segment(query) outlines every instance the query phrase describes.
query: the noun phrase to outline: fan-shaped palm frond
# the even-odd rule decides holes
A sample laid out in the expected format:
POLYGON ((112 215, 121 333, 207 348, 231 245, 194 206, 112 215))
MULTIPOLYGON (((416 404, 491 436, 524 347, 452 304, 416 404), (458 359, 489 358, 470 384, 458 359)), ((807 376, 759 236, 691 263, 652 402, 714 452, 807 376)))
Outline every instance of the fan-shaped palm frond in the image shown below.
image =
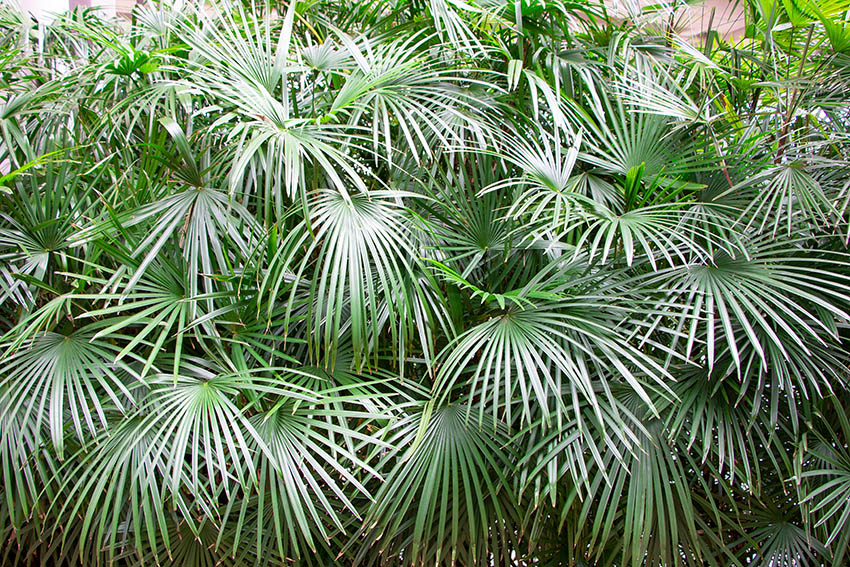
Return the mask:
POLYGON ((810 448, 810 454, 806 456, 812 467, 802 472, 801 477, 816 480, 817 484, 808 489, 804 500, 811 505, 811 511, 818 516, 816 527, 824 526, 828 531, 824 543, 831 551, 833 564, 840 564, 847 555, 850 544, 847 527, 850 520, 850 462, 847 444, 850 433, 850 425, 845 408, 838 399, 834 397, 832 407, 824 408, 831 411, 827 415, 819 416, 822 420, 820 424, 828 437, 815 430, 816 439, 810 448), (827 422, 829 418, 835 419, 835 423, 827 422), (844 441, 836 443, 836 439, 844 441))
POLYGON ((84 427, 90 436, 106 425, 106 410, 114 408, 126 414, 134 404, 129 388, 137 375, 127 363, 113 362, 117 352, 116 346, 108 341, 94 339, 95 330, 89 326, 78 330, 70 329, 63 332, 50 332, 39 335, 27 341, 15 352, 5 357, 0 370, 4 418, 18 416, 26 422, 37 423, 48 432, 55 451, 61 456, 64 452, 66 426, 71 425, 80 442, 85 443, 84 427), (70 424, 66 420, 66 414, 70 416, 70 424))
POLYGON ((605 374, 612 368, 652 408, 647 391, 647 383, 662 387, 666 372, 655 360, 634 348, 617 328, 622 318, 630 316, 628 308, 614 304, 603 295, 586 295, 572 291, 588 281, 561 279, 565 274, 557 274, 552 287, 538 286, 533 282, 515 292, 515 304, 509 307, 502 305, 501 312, 490 312, 485 320, 470 328, 448 346, 434 389, 447 393, 468 374, 472 398, 479 395, 481 412, 490 405, 494 416, 503 412, 508 423, 512 423, 513 399, 520 399, 522 421, 531 421, 537 411, 541 411, 547 426, 554 419, 560 425, 562 416, 570 415, 570 406, 584 400, 595 403, 596 393, 591 375, 605 374))
POLYGON ((741 342, 737 337, 744 337, 759 355, 762 366, 766 366, 772 346, 787 359, 788 355, 785 346, 788 340, 806 350, 806 343, 818 344, 823 342, 819 335, 823 332, 838 340, 833 321, 847 317, 842 307, 846 299, 844 275, 829 268, 836 262, 841 263, 843 256, 826 252, 815 256, 807 255, 802 247, 785 242, 755 242, 747 257, 741 255, 733 257, 724 252, 717 252, 711 261, 695 262, 664 270, 646 279, 647 285, 655 285, 663 280, 669 281, 666 296, 680 311, 680 327, 687 330, 686 352, 689 356, 698 340, 705 340, 708 367, 713 368, 718 350, 716 337, 723 337, 737 368, 741 367, 741 342), (783 341, 778 333, 783 333, 787 340, 783 341))
POLYGON ((66 464, 68 476, 57 480, 58 489, 69 492, 69 500, 52 504, 61 516, 81 514, 83 530, 77 545, 83 551, 92 539, 97 547, 104 546, 114 555, 123 538, 129 538, 138 550, 150 547, 154 554, 159 553, 155 545, 161 541, 166 550, 172 548, 166 519, 167 501, 194 533, 201 529, 205 521, 220 521, 223 511, 219 509, 219 498, 255 486, 258 480, 254 454, 258 451, 273 460, 273 454, 251 422, 234 403, 241 392, 273 396, 283 396, 306 401, 317 399, 308 389, 255 373, 223 373, 215 365, 196 359, 189 359, 181 366, 181 376, 155 375, 147 381, 149 388, 137 402, 138 408, 130 417, 111 427, 98 439, 95 449, 66 464), (104 506, 90 504, 83 508, 85 502, 100 503, 104 506))
POLYGON ((424 410, 411 412, 389 428, 387 441, 394 449, 385 456, 379 466, 388 468, 386 481, 369 510, 365 526, 372 526, 358 554, 361 561, 372 546, 388 557, 396 556, 401 562, 424 561, 439 563, 443 561, 474 563, 501 558, 500 548, 515 536, 507 528, 512 515, 510 487, 505 471, 510 469, 513 460, 504 430, 498 427, 495 432, 470 417, 467 406, 461 403, 431 410, 433 402, 428 402, 424 410))

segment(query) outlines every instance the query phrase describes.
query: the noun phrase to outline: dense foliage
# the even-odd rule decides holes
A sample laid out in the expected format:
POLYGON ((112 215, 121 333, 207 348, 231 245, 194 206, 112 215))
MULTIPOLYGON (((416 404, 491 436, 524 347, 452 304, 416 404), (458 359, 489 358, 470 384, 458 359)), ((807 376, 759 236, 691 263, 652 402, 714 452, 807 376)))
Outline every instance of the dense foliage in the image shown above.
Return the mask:
POLYGON ((749 1, 746 38, 729 42, 710 31, 705 39, 680 40, 677 15, 666 12, 612 18, 602 4, 545 0, 312 1, 271 5, 150 3, 135 10, 132 23, 110 21, 79 9, 41 27, 8 5, 0 11, 0 469, 0 557, 5 565, 612 565, 848 565, 850 534, 850 429, 846 340, 850 308, 850 64, 850 23, 846 0, 749 1))

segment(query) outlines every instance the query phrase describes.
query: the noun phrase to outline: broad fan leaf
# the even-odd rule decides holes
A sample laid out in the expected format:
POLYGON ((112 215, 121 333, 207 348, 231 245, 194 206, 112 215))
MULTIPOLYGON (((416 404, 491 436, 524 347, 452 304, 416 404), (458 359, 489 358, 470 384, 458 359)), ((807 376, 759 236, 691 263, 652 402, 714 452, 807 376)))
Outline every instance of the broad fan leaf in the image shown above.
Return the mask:
POLYGON ((456 404, 431 410, 409 412, 388 429, 386 441, 394 448, 387 452, 378 466, 386 471, 386 481, 377 494, 364 523, 369 529, 365 541, 355 540, 360 546, 358 561, 367 561, 367 552, 375 547, 393 563, 425 562, 439 564, 443 561, 471 564, 485 561, 502 546, 516 536, 506 529, 514 514, 510 484, 505 472, 512 467, 513 460, 505 430, 499 427, 494 431, 470 417, 466 404, 456 404))
POLYGON ((137 549, 151 548, 157 554, 156 543, 160 541, 167 550, 171 547, 165 513, 169 506, 195 533, 202 528, 205 518, 220 520, 224 511, 219 509, 219 497, 236 497, 240 490, 246 490, 258 483, 256 456, 258 452, 275 461, 272 452, 236 402, 238 397, 246 392, 257 395, 282 396, 305 401, 315 400, 316 396, 307 389, 269 376, 269 371, 249 373, 224 373, 213 364, 191 358, 185 362, 176 381, 169 375, 157 375, 148 379, 149 388, 137 403, 138 410, 97 438, 96 448, 67 463, 64 477, 56 479, 57 488, 68 493, 69 499, 51 504, 60 516, 81 516, 82 530, 78 545, 82 550, 93 541, 110 549, 113 556, 122 537, 131 539, 137 549))
POLYGON ((107 413, 111 408, 126 413, 135 405, 130 390, 138 379, 138 374, 124 362, 114 362, 118 349, 111 341, 94 339, 95 331, 90 326, 77 330, 49 331, 24 342, 17 351, 5 356, 0 371, 0 404, 3 408, 3 419, 15 416, 36 423, 47 432, 55 450, 60 457, 64 454, 66 427, 70 426, 81 443, 107 425, 107 413))
MULTIPOLYGON (((447 349, 435 387, 444 397, 457 384, 469 381, 470 397, 480 396, 478 404, 482 415, 485 407, 490 407, 494 416, 503 412, 508 423, 513 423, 514 400, 519 400, 520 421, 532 421, 537 411, 542 413, 545 425, 557 424, 561 428, 564 417, 569 419, 572 406, 584 400, 593 403, 597 396, 592 377, 614 371, 652 408, 646 387, 652 383, 663 388, 664 370, 658 363, 632 346, 617 328, 622 318, 629 316, 628 309, 611 304, 604 296, 562 295, 549 292, 547 299, 539 299, 524 289, 517 296, 532 305, 513 306, 487 316, 487 320, 474 326, 458 337, 447 349)), ((611 393, 603 386, 605 396, 611 393)))
POLYGON ((692 261, 682 266, 663 270, 638 284, 663 289, 662 295, 669 306, 663 309, 679 319, 678 328, 687 333, 686 355, 691 356, 697 341, 705 341, 708 369, 714 366, 720 349, 727 346, 738 370, 742 367, 742 344, 751 345, 758 354, 762 367, 767 365, 769 349, 774 348, 787 359, 789 355, 786 343, 796 345, 807 353, 807 344, 824 344, 820 334, 825 333, 838 341, 835 321, 848 319, 846 308, 848 299, 847 276, 832 268, 845 262, 843 253, 812 254, 793 242, 768 242, 763 239, 750 244, 749 258, 743 255, 735 257, 719 250, 710 261, 692 261))
POLYGON ((367 411, 358 387, 333 387, 316 379, 308 371, 302 377, 292 377, 299 382, 304 382, 304 376, 316 389, 316 402, 306 402, 292 398, 282 398, 267 410, 256 414, 249 421, 258 434, 258 441, 250 443, 257 460, 258 483, 238 500, 232 498, 225 512, 225 522, 230 515, 239 517, 234 530, 233 552, 237 552, 244 530, 256 540, 258 557, 269 542, 275 547, 282 558, 316 551, 318 538, 328 542, 334 530, 344 533, 343 517, 349 514, 360 520, 358 509, 352 501, 356 498, 373 498, 364 484, 363 473, 381 479, 380 474, 360 455, 371 450, 372 445, 384 445, 355 422, 387 419, 388 415, 367 411), (249 514, 256 514, 256 526, 244 526, 244 518, 249 514))

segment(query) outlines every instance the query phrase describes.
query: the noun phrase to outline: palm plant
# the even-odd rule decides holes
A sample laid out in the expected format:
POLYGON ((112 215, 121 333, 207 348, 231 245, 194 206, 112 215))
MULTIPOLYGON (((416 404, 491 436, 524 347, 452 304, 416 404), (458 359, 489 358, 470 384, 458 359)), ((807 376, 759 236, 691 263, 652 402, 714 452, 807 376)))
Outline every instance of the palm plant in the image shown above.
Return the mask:
POLYGON ((0 558, 9 565, 596 565, 600 566, 845 565, 850 555, 850 431, 846 337, 850 317, 848 68, 850 12, 841 0, 748 1, 746 37, 727 42, 711 30, 698 46, 642 14, 623 22, 602 4, 551 0, 192 2, 136 6, 131 22, 111 22, 80 8, 41 26, 15 8, 0 4, 0 324, 0 558))

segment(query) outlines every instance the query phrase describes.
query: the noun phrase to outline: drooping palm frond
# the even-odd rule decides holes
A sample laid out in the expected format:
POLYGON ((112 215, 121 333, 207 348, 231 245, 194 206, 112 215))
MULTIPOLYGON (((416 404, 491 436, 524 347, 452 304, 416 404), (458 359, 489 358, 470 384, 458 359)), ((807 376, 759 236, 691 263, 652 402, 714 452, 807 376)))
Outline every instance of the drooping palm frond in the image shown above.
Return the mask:
POLYGON ((815 484, 808 487, 805 496, 805 502, 810 504, 812 513, 818 518, 815 527, 821 527, 826 535, 823 540, 825 545, 831 552, 833 564, 841 564, 847 555, 850 544, 847 527, 850 523, 850 473, 850 463, 847 444, 850 427, 845 408, 840 398, 832 398, 832 404, 825 407, 817 427, 813 432, 815 436, 809 448, 809 454, 802 456, 808 466, 802 473, 799 480, 806 478, 816 480, 815 484))
POLYGON ((88 326, 77 330, 43 333, 27 341, 17 351, 5 357, 2 369, 2 402, 6 419, 18 416, 26 422, 37 424, 46 433, 58 455, 64 455, 66 419, 65 414, 70 413, 71 423, 78 440, 84 444, 87 437, 106 425, 106 411, 113 408, 125 414, 134 406, 130 389, 132 381, 138 380, 138 374, 127 364, 113 361, 117 353, 114 345, 107 341, 94 339, 95 330, 88 326))
POLYGON ((386 480, 367 515, 365 525, 375 527, 366 534, 365 540, 354 539, 360 546, 358 561, 365 561, 371 548, 376 547, 394 563, 455 561, 469 563, 486 561, 505 562, 505 548, 516 535, 510 532, 513 518, 511 488, 506 473, 513 465, 505 429, 499 428, 495 431, 471 418, 464 403, 434 408, 432 400, 422 408, 406 415, 389 429, 387 441, 394 449, 386 454, 379 466, 388 470, 386 480))
POLYGON ((681 309, 679 327, 687 332, 686 355, 692 353, 697 340, 704 341, 708 366, 712 369, 721 348, 728 348, 735 366, 740 370, 743 362, 737 336, 745 336, 758 354, 757 361, 765 368, 774 352, 786 359, 790 356, 785 347, 787 340, 806 351, 806 344, 823 344, 821 332, 840 341, 835 324, 847 318, 843 306, 846 301, 845 274, 830 268, 844 263, 843 254, 827 252, 807 254, 805 248, 790 242, 768 242, 764 240, 752 243, 751 249, 735 257, 720 251, 709 261, 695 262, 667 269, 648 277, 646 283, 653 286, 663 280, 668 281, 666 294, 671 303, 681 309), (787 338, 784 343, 779 334, 787 338))

